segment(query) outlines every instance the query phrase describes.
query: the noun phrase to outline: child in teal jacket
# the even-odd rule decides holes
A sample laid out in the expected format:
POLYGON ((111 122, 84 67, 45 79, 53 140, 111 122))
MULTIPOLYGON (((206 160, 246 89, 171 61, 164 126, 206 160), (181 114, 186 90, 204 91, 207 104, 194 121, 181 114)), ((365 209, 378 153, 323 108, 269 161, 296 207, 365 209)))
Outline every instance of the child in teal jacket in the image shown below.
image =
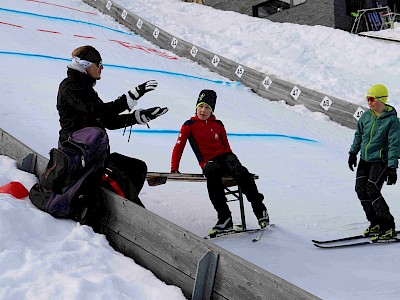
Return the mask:
POLYGON ((376 84, 369 89, 367 93, 367 100, 370 110, 362 114, 358 122, 352 145, 349 152, 349 158, 348 163, 351 170, 357 165, 357 153, 360 152, 360 160, 357 168, 355 189, 370 225, 364 232, 364 236, 371 236, 372 241, 392 239, 397 237, 394 219, 384 198, 380 192, 385 181, 390 185, 395 184, 397 180, 397 175, 398 159, 400 155, 400 128, 399 121, 396 110, 391 106, 386 104, 388 93, 387 89, 384 85, 376 84))

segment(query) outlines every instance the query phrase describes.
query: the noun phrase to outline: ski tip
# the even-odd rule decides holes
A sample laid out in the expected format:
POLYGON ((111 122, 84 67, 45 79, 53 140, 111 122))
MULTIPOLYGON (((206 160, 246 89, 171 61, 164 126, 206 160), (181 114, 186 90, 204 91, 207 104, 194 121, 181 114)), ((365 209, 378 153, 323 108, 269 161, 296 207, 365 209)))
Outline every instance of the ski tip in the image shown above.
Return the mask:
POLYGON ((315 246, 319 248, 328 249, 332 248, 332 247, 321 245, 317 243, 314 243, 314 247, 315 246))

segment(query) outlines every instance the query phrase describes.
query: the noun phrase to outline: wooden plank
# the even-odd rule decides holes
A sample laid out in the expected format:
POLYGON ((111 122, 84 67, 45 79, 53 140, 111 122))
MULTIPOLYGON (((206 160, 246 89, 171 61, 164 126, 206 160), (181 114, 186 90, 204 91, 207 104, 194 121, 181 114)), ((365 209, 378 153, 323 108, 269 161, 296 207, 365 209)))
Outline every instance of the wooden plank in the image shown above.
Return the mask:
POLYGON ((37 153, 23 143, 16 139, 12 136, 0 128, 0 154, 7 156, 17 161, 17 167, 21 167, 22 160, 30 154, 34 154, 37 155, 36 165, 34 170, 34 174, 38 177, 43 174, 47 165, 48 160, 41 155, 37 153))
POLYGON ((167 284, 180 287, 187 298, 190 298, 194 282, 194 278, 185 274, 156 256, 150 253, 144 248, 138 244, 133 242, 130 240, 123 237, 117 233, 109 229, 106 223, 101 232, 106 235, 108 240, 113 248, 129 257, 133 258, 136 263, 151 271, 156 276, 167 284))
MULTIPOLYGON (((206 177, 202 174, 188 173, 179 173, 157 172, 148 172, 146 176, 147 181, 150 186, 155 186, 159 185, 164 184, 168 181, 177 181, 198 182, 205 182, 207 181, 206 177)), ((236 181, 233 177, 227 176, 222 177, 223 184, 225 188, 234 186, 238 186, 236 181)), ((258 175, 253 174, 253 179, 259 179, 258 175)))
MULTIPOLYGON (((104 191, 107 196, 106 203, 108 210, 105 219, 106 227, 125 239, 130 241, 145 250, 151 255, 159 258, 166 264, 194 279, 198 261, 206 251, 210 250, 220 255, 213 293, 227 299, 317 299, 316 297, 257 266, 252 264, 233 254, 176 225, 171 223, 147 210, 108 191, 104 191)), ((142 262, 146 268, 150 268, 153 263, 147 259, 142 262)), ((176 279, 182 278, 182 273, 176 279)), ((184 284, 178 283, 181 288, 184 284)))

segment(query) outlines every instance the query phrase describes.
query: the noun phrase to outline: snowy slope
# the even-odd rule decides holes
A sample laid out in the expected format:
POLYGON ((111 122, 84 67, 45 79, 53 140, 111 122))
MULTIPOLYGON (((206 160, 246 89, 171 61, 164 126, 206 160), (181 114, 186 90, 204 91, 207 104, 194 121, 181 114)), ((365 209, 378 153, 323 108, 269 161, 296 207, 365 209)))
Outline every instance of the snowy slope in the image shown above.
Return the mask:
MULTIPOLYGON (((231 147, 246 167, 261 177, 257 183, 266 200, 272 222, 276 224, 276 228, 256 244, 251 243, 251 236, 224 238, 215 243, 324 299, 395 299, 400 287, 397 276, 400 264, 396 258, 399 245, 391 245, 326 251, 315 248, 309 241, 313 238, 325 238, 360 233, 368 225, 354 191, 354 174, 347 167, 347 154, 354 132, 330 121, 323 114, 311 113, 302 107, 289 107, 282 103, 268 101, 252 93, 248 88, 238 85, 191 62, 157 48, 78 0, 42 1, 22 1, 3 0, 0 4, 0 60, 2 68, 0 84, 1 97, 0 127, 45 156, 57 143, 59 124, 55 106, 58 84, 65 76, 67 64, 73 49, 83 44, 92 44, 101 52, 105 68, 95 88, 104 101, 112 100, 138 84, 150 79, 156 79, 159 83, 157 89, 140 99, 138 107, 168 106, 170 110, 166 115, 150 123, 151 128, 136 126, 129 144, 121 129, 109 133, 112 150, 147 161, 149 171, 169 171, 170 156, 179 130, 184 121, 194 114, 194 104, 200 90, 207 88, 217 91, 216 116, 222 120, 228 132, 246 134, 230 136, 231 147), (271 134, 280 134, 287 137, 272 137, 271 134), (293 138, 298 137, 311 140, 307 141, 293 138)), ((362 60, 364 64, 373 66, 376 75, 397 93, 393 80, 397 71, 377 62, 378 58, 393 63, 397 56, 393 51, 385 56, 382 51, 383 44, 321 27, 286 25, 269 27, 271 42, 292 53, 282 45, 295 36, 316 36, 331 46, 323 48, 325 57, 333 57, 335 62, 326 62, 322 71, 310 53, 316 56, 322 52, 308 39, 300 39, 295 47, 306 52, 309 60, 272 51, 268 54, 280 63, 272 71, 282 70, 308 87, 324 85, 326 77, 336 89, 325 92, 344 98, 345 94, 362 99, 366 89, 375 82, 369 73, 360 79, 358 75, 366 69, 349 72, 343 53, 351 53, 350 60, 365 54, 366 49, 376 54, 362 60), (299 64, 311 68, 305 71, 310 77, 298 73, 299 64), (332 78, 325 76, 326 71, 341 77, 332 78), (353 46, 362 42, 362 48, 353 46)), ((201 236, 205 235, 216 221, 216 214, 208 198, 205 183, 169 183, 158 187, 145 186, 141 198, 148 209, 201 236)), ((162 28, 172 26, 174 19, 182 18, 182 11, 187 12, 185 35, 193 36, 194 42, 225 45, 217 48, 225 57, 236 58, 236 46, 243 46, 240 40, 231 40, 237 28, 230 28, 232 14, 170 0, 162 2, 171 4, 164 17, 157 15, 151 16, 147 5, 157 5, 155 0, 132 1, 133 8, 142 7, 141 13, 162 28), (206 35, 202 28, 197 31, 195 15, 203 15, 208 13, 203 25, 209 24, 212 34, 206 35), (221 30, 215 31, 217 20, 221 30)), ((395 197, 400 193, 399 186, 384 186, 384 194, 395 217, 400 215, 400 205, 395 197)), ((191 150, 188 146, 181 162, 181 172, 201 172, 191 150)), ((258 20, 238 16, 248 35, 260 31, 258 20)), ((255 67, 257 54, 252 46, 240 51, 247 65, 255 67)), ((11 199, 6 199, 7 209, 0 205, 0 209, 19 210, 21 205, 11 199)), ((248 228, 258 224, 246 202, 248 228)), ((240 219, 238 205, 234 202, 231 206, 236 223, 240 219)), ((47 244, 43 231, 34 231, 38 239, 47 244)), ((62 222, 65 231, 73 231, 72 223, 62 222)), ((0 282, 8 290, 14 286, 8 281, 0 282)), ((87 237, 89 241, 100 238, 91 232, 87 237)), ((127 7, 129 1, 118 1, 127 7)), ((24 205, 25 209, 34 210, 30 205, 24 205)), ((78 292, 73 298, 82 299, 78 292)), ((1 231, 8 238, 7 231, 1 231)))

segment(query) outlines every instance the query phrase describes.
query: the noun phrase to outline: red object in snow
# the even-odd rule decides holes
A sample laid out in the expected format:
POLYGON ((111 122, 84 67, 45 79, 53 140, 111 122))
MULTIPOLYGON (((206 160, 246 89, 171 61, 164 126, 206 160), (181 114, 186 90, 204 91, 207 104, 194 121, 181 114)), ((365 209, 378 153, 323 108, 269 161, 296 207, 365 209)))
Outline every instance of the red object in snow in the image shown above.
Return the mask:
POLYGON ((22 199, 28 196, 29 195, 29 191, 19 182, 14 182, 14 181, 0 187, 0 193, 6 193, 11 195, 18 199, 22 199))

